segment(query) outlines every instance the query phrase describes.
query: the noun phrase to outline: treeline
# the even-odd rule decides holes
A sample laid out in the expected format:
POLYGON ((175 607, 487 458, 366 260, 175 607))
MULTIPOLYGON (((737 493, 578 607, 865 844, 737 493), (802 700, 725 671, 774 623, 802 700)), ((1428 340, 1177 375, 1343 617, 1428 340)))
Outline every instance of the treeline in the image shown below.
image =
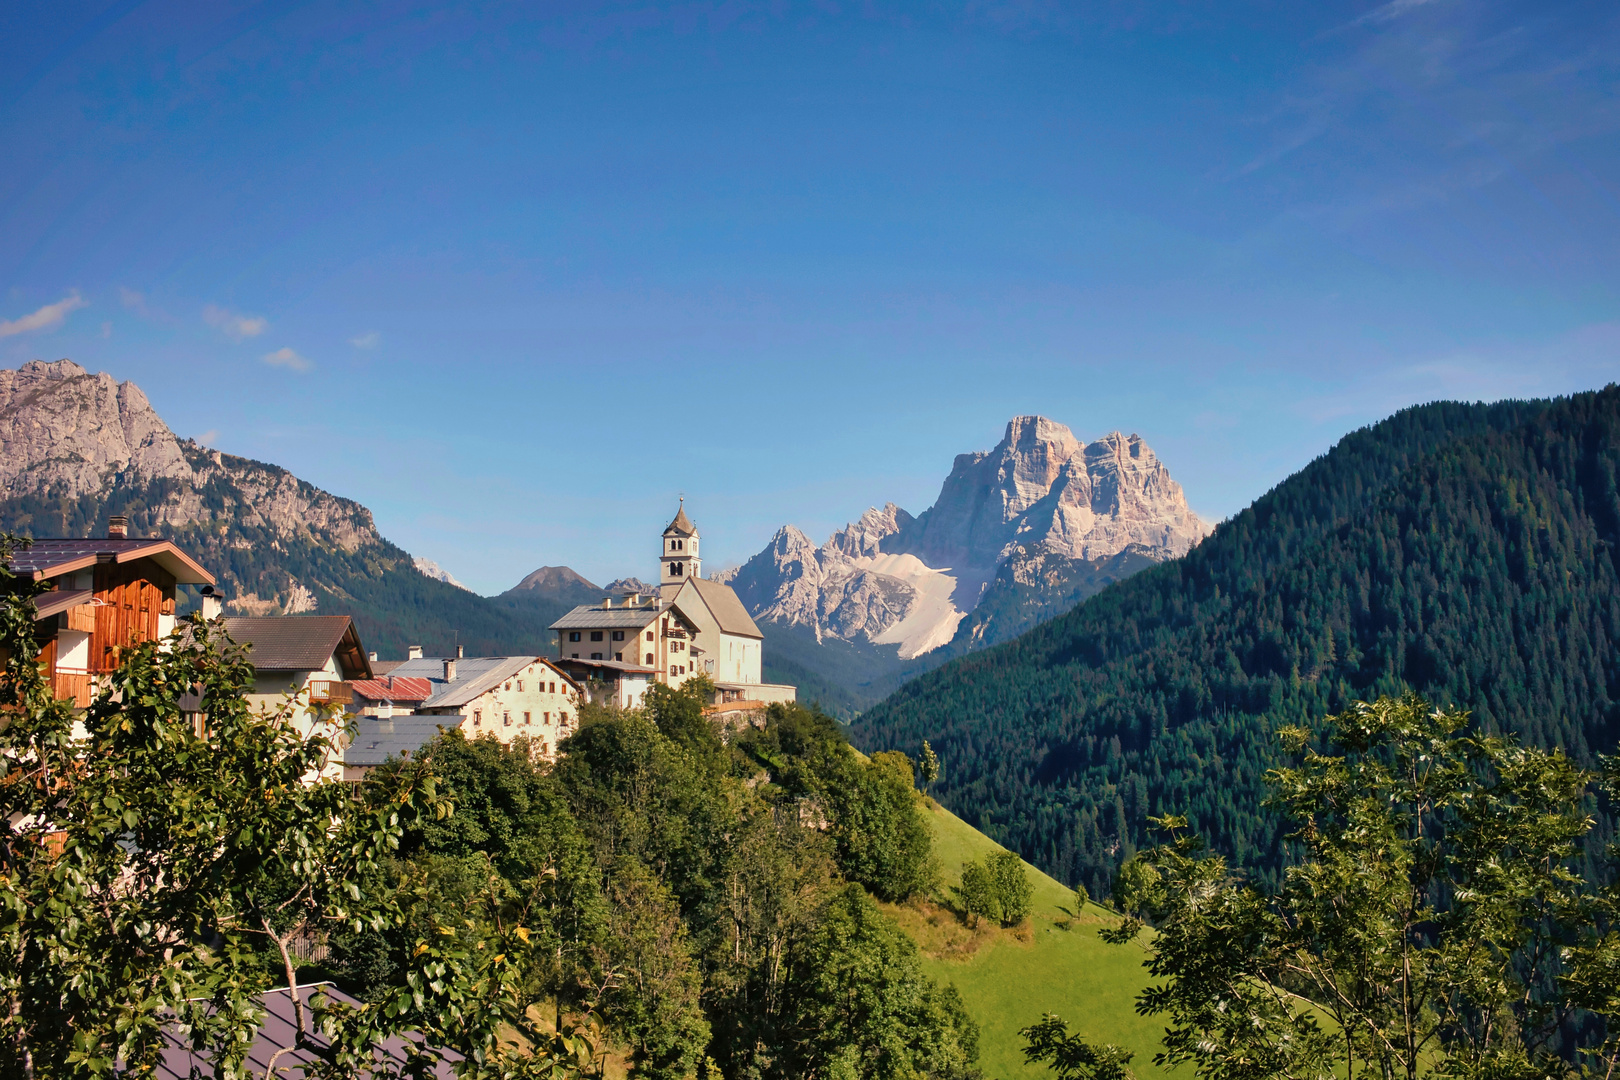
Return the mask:
MULTIPOLYGON (((1620 715, 1620 604, 1613 551, 1620 540, 1620 390, 1613 388, 1554 401, 1419 406, 1358 432, 1236 516, 1184 559, 1143 571, 1013 642, 959 660, 908 685, 854 724, 854 738, 862 746, 907 748, 930 739, 945 763, 938 798, 1059 878, 1105 895, 1114 869, 1142 845, 1147 817, 1177 811, 1245 870, 1272 881, 1282 860, 1280 831, 1261 811, 1264 772, 1275 763, 1273 731, 1384 693, 1416 688, 1438 703, 1470 706, 1486 729, 1514 730, 1535 746, 1559 746, 1584 763, 1613 748, 1620 715)), ((1612 821, 1604 808, 1589 844, 1600 845, 1612 834, 1612 821)))
POLYGON ((495 925, 518 922, 550 943, 527 978, 538 1026, 566 1030, 591 1016, 640 1077, 975 1077, 978 1034, 955 992, 924 977, 916 946, 881 912, 873 896, 895 901, 932 888, 937 874, 910 761, 899 753, 860 758, 828 715, 797 705, 772 705, 762 728, 745 727, 727 742, 703 713, 701 679, 677 692, 655 687, 645 710, 586 709, 554 767, 532 760, 525 745, 442 735, 416 760, 384 770, 370 780, 381 791, 409 785, 415 773, 432 777, 454 813, 407 828, 398 853, 361 886, 368 895, 396 897, 405 915, 388 928, 335 936, 330 973, 346 988, 371 1002, 388 1002, 421 966, 417 943, 450 926, 470 943, 488 939, 495 925))

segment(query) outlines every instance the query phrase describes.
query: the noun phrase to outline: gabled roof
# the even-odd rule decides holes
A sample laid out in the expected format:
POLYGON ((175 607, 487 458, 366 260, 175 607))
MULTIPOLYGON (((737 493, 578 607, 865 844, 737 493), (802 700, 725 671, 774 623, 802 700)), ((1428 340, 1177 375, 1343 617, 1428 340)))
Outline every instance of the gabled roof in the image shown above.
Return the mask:
POLYGON ((441 729, 450 730, 458 728, 464 720, 463 716, 411 714, 388 718, 361 715, 354 718, 356 736, 343 753, 343 764, 347 766, 379 766, 390 759, 402 760, 417 754, 419 750, 438 735, 441 729))
POLYGON ((14 552, 10 561, 13 572, 41 580, 92 567, 99 562, 128 563, 144 558, 150 558, 174 577, 179 584, 215 584, 215 578, 169 540, 153 538, 43 538, 34 540, 27 548, 14 552))
POLYGON ((402 678, 423 679, 431 684, 432 694, 417 707, 423 709, 460 708, 517 675, 534 663, 543 663, 577 690, 577 686, 567 674, 553 667, 548 659, 536 656, 511 657, 467 657, 456 660, 456 680, 448 683, 443 679, 445 658, 423 658, 407 661, 395 668, 392 674, 396 682, 402 678))
POLYGON ((423 701, 432 695, 432 683, 426 678, 399 677, 390 675, 371 679, 351 681, 350 686, 355 695, 372 701, 411 702, 423 701))
POLYGON ((686 583, 694 589, 713 615, 723 633, 762 639, 763 635, 745 609, 734 591, 727 585, 699 578, 689 578, 686 583))
POLYGON ((695 629, 688 617, 664 604, 642 606, 604 608, 599 605, 584 605, 576 607, 549 626, 551 630, 643 628, 655 621, 661 615, 674 614, 690 629, 695 629))
POLYGON ((683 499, 676 516, 666 528, 663 535, 668 536, 676 535, 686 537, 696 535, 696 527, 686 515, 684 509, 684 501, 683 499))
POLYGON ((345 679, 370 679, 373 673, 351 616, 294 615, 290 616, 238 616, 225 618, 226 629, 233 640, 250 645, 249 660, 258 671, 288 671, 319 670, 331 659, 336 658, 341 677, 345 679))

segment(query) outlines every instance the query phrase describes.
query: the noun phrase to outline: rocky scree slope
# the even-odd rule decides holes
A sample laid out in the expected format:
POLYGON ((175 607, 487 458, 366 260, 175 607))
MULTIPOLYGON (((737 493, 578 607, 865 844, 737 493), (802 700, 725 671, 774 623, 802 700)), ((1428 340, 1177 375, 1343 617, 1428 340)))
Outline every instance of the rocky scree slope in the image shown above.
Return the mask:
POLYGON ((916 518, 892 503, 868 511, 819 546, 793 525, 782 527, 764 550, 725 577, 767 633, 768 652, 794 665, 800 678, 821 675, 846 689, 845 705, 878 698, 904 676, 966 651, 1004 640, 1146 566, 1184 555, 1208 533, 1208 526, 1189 509, 1182 489, 1140 437, 1114 432, 1084 444, 1065 426, 1043 417, 1025 416, 1010 420, 1003 438, 991 451, 958 455, 934 505, 916 518))
POLYGON ((26 363, 21 369, 0 371, 0 529, 30 536, 103 535, 109 515, 127 514, 132 535, 161 535, 175 540, 219 578, 230 611, 243 614, 353 613, 368 648, 399 656, 408 643, 447 652, 454 640, 476 651, 505 652, 539 649, 545 640, 544 625, 418 571, 411 556, 379 535, 367 508, 314 487, 276 466, 221 453, 174 436, 137 386, 65 361, 26 363))

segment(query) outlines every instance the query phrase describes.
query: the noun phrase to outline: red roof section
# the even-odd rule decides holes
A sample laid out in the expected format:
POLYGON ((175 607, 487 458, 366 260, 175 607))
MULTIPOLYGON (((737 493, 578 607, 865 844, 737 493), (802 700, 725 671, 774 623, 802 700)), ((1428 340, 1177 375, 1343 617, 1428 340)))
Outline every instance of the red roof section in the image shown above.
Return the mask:
POLYGON ((385 677, 376 679, 352 681, 349 685, 355 695, 374 701, 423 701, 432 695, 432 682, 426 678, 404 677, 385 677))

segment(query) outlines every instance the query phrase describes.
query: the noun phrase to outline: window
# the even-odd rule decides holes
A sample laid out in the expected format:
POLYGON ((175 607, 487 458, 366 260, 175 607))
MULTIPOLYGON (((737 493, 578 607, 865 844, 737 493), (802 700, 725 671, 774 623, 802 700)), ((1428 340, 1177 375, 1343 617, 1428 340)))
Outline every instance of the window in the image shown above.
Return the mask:
POLYGON ((527 711, 523 712, 523 726, 531 726, 531 713, 527 711))
POLYGON ((505 683, 504 688, 507 692, 512 690, 512 683, 509 681, 505 683))
POLYGON ((509 728, 512 724, 511 716, 510 712, 504 712, 503 717, 503 725, 509 728))
POLYGON ((590 658, 593 660, 599 660, 603 659, 603 654, 600 652, 593 652, 590 658))
POLYGON ((671 567, 671 572, 672 576, 680 576, 682 573, 682 564, 678 562, 670 563, 671 567))
POLYGON ((562 711, 559 715, 559 723, 563 725, 567 724, 569 720, 568 714, 562 711))
POLYGON ((580 658, 580 654, 577 652, 571 653, 571 658, 576 659, 580 658))
POLYGON ((569 632, 569 636, 568 640, 571 642, 579 642, 581 639, 581 634, 577 631, 569 632))
POLYGON ((523 683, 521 679, 516 681, 516 688, 518 692, 522 693, 524 688, 523 683))
POLYGON ((554 694, 557 692, 557 685, 554 681, 550 683, 550 692, 554 694))
POLYGON ((481 726, 481 710, 476 710, 475 708, 473 715, 474 726, 477 727, 481 726))
POLYGON ((645 664, 651 666, 655 661, 654 653, 647 653, 646 655, 645 664))
POLYGON ((550 715, 549 711, 543 713, 543 722, 548 725, 550 724, 550 715))
POLYGON ((599 642, 603 640, 603 631, 592 631, 590 639, 593 642, 599 642))
POLYGON ((625 632, 621 630, 612 631, 612 641, 621 641, 625 640, 625 632))
POLYGON ((655 640, 655 636, 654 631, 648 630, 645 635, 645 639, 649 642, 655 640))

